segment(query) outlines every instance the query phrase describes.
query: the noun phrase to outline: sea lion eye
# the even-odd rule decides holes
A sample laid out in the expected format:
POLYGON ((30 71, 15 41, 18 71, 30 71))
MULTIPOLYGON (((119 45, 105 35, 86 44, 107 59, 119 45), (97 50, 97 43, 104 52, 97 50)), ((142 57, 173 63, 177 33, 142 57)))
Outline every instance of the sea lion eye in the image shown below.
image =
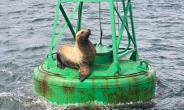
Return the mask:
POLYGON ((85 31, 80 32, 83 34, 84 32, 85 31))

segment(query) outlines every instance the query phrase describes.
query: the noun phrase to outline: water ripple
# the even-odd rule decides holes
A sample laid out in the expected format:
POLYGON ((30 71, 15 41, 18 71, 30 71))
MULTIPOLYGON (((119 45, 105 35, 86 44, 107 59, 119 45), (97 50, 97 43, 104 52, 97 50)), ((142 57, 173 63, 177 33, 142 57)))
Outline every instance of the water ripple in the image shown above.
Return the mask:
MULTIPOLYGON (((0 5, 0 35, 1 33, 0 42, 0 109, 24 109, 28 110, 37 109, 48 109, 52 110, 63 109, 75 109, 76 106, 71 106, 67 105, 63 106, 59 106, 46 101, 45 99, 35 96, 33 92, 33 71, 35 67, 42 63, 45 59, 49 49, 50 39, 52 31, 56 1, 46 0, 42 1, 36 0, 1 0, 0 5)), ((126 109, 140 109, 184 109, 183 95, 184 87, 184 73, 183 75, 184 67, 184 48, 183 36, 184 22, 184 0, 142 0, 144 1, 136 0, 132 0, 132 4, 134 17, 134 21, 138 47, 140 59, 146 59, 157 71, 157 89, 156 96, 149 104, 139 104, 126 109)), ((98 43, 100 34, 98 14, 98 3, 84 3, 83 5, 82 28, 90 28, 92 33, 89 39, 94 43, 98 43)), ((103 43, 108 45, 111 44, 111 32, 109 12, 109 3, 102 3, 101 15, 103 32, 103 43)), ((67 28, 64 34, 55 49, 57 49, 61 44, 66 44, 74 45, 74 40, 70 33, 69 29, 67 28)), ((69 15, 77 3, 62 3, 63 6, 69 15)), ((60 13, 58 23, 57 36, 63 25, 65 20, 60 13)), ((76 28, 77 22, 77 14, 75 14, 71 24, 76 28)), ((96 109, 110 109, 114 106, 108 107, 105 106, 101 107, 96 107, 96 109)), ((121 46, 126 45, 126 41, 123 41, 121 46)), ((114 109, 127 108, 120 106, 114 109)), ((123 7, 119 7, 121 13, 123 7)), ((115 22, 118 23, 117 17, 115 22)), ((126 38, 122 39, 126 40, 126 38)))

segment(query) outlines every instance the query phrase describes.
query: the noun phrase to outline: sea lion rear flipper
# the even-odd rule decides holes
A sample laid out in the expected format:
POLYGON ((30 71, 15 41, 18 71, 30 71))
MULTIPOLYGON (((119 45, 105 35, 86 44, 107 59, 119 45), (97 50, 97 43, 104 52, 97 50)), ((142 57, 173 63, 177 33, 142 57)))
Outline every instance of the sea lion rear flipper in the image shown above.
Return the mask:
POLYGON ((58 67, 62 69, 64 69, 65 65, 64 67, 63 63, 58 61, 57 64, 58 67))
POLYGON ((90 75, 91 71, 88 65, 86 64, 81 66, 80 65, 79 72, 79 80, 82 82, 90 75))
POLYGON ((62 69, 64 69, 64 65, 61 60, 58 52, 57 55, 57 66, 61 68, 62 69))

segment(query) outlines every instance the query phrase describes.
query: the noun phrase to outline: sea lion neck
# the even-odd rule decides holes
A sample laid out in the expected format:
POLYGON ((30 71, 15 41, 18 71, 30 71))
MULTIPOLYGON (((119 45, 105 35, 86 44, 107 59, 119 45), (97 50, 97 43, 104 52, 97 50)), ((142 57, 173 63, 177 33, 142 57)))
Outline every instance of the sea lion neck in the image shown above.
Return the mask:
POLYGON ((88 45, 89 41, 89 39, 87 38, 83 39, 81 39, 76 41, 76 44, 81 46, 88 45))
POLYGON ((88 48, 90 44, 90 41, 87 39, 80 42, 76 42, 75 44, 75 47, 79 48, 81 50, 86 50, 86 48, 88 48))

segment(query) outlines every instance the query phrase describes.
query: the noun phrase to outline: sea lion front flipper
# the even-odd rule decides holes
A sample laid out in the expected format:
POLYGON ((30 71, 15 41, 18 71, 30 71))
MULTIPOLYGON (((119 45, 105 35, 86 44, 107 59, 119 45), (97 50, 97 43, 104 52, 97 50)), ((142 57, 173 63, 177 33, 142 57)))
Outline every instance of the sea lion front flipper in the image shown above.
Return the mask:
POLYGON ((91 71, 88 65, 86 64, 82 64, 84 65, 80 65, 79 72, 79 80, 82 82, 90 75, 91 71))

